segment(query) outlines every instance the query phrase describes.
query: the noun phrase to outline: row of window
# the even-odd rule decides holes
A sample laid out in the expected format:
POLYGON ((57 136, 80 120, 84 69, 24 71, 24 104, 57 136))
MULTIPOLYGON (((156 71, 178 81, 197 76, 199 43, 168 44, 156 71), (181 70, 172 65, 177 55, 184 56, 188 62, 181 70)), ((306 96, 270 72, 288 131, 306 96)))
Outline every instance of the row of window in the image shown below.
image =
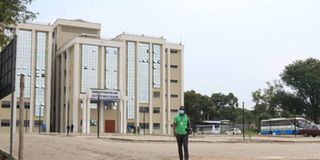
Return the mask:
MULTIPOLYGON (((139 112, 142 113, 149 113, 149 107, 139 107, 139 112)), ((160 107, 154 107, 153 109, 153 113, 160 113, 160 107)))
MULTIPOLYGON (((140 130, 141 129, 149 129, 149 123, 139 123, 140 130)), ((153 129, 160 129, 160 123, 153 123, 153 129)))
MULTIPOLYGON (((154 92, 153 93, 153 97, 155 98, 159 98, 160 96, 160 92, 156 91, 154 92)), ((175 98, 179 97, 178 94, 171 94, 171 98, 175 98)), ((167 95, 168 94, 164 95, 167 96, 167 95)))
MULTIPOLYGON (((1 108, 11 108, 10 105, 11 107, 10 102, 7 101, 3 101, 1 104, 1 108)), ((30 108, 30 104, 28 102, 24 103, 24 105, 25 109, 29 109, 30 108)), ((20 108, 19 105, 20 104, 17 104, 17 108, 20 108)))
MULTIPOLYGON (((1 127, 10 127, 10 119, 1 119, 1 127)), ((40 123, 42 126, 43 122, 42 119, 39 124, 39 120, 35 120, 34 122, 34 126, 36 127, 39 126, 40 123)), ((24 120, 24 127, 29 127, 30 125, 30 120, 24 120)), ((18 127, 20 123, 20 121, 18 120, 16 120, 16 126, 18 127)))

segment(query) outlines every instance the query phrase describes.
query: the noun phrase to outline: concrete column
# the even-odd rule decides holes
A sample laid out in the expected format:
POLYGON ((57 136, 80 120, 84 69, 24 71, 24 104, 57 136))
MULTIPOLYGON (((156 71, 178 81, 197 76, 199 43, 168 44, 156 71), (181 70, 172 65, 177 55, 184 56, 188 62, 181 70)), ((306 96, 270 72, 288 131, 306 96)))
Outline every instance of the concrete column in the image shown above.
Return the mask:
MULTIPOLYGON (((127 116, 126 112, 127 114, 126 104, 127 102, 125 98, 126 98, 126 72, 127 74, 126 65, 126 61, 127 63, 126 56, 126 47, 123 47, 123 46, 119 48, 119 61, 118 59, 119 65, 119 70, 118 74, 119 78, 119 85, 121 100, 120 99, 119 109, 120 121, 117 123, 120 123, 120 133, 126 133, 126 129, 127 123, 126 125, 127 116)), ((127 44, 125 43, 124 43, 125 45, 127 44)))
POLYGON ((164 45, 162 45, 161 54, 161 59, 160 63, 161 67, 161 116, 162 114, 161 122, 162 134, 166 134, 167 129, 166 124, 167 124, 166 117, 166 99, 165 95, 166 89, 166 85, 165 81, 166 75, 166 68, 165 66, 166 62, 165 49, 164 45))
POLYGON ((80 79, 79 81, 80 73, 80 54, 81 54, 79 49, 79 45, 77 42, 74 46, 74 50, 73 69, 73 88, 72 103, 73 110, 72 122, 74 126, 74 132, 77 133, 78 131, 78 117, 79 101, 79 97, 80 79))
MULTIPOLYGON (((100 60, 99 65, 100 63, 99 70, 100 79, 99 81, 100 83, 98 84, 99 88, 105 88, 105 48, 104 46, 100 46, 99 57, 99 62, 100 60)), ((103 101, 101 101, 100 104, 100 125, 99 123, 100 127, 100 133, 104 133, 104 126, 105 128, 104 124, 105 120, 104 122, 104 115, 105 109, 103 101)))
MULTIPOLYGON (((35 79, 36 75, 35 71, 36 67, 36 34, 35 30, 32 30, 32 44, 31 67, 31 81, 30 85, 31 89, 30 100, 30 117, 29 115, 30 121, 30 125, 29 132, 32 133, 33 131, 33 126, 34 122, 33 117, 34 119, 35 103, 35 81, 36 83, 35 79)), ((28 76, 27 74, 26 76, 28 76)))
POLYGON ((170 60, 171 52, 170 54, 170 49, 169 47, 166 55, 167 57, 167 83, 166 81, 167 87, 167 133, 170 134, 171 132, 171 82, 170 84, 171 74, 170 76, 171 72, 170 71, 171 69, 170 64, 171 66, 170 60))
POLYGON ((81 104, 82 108, 82 132, 83 134, 87 133, 87 97, 86 95, 82 97, 81 96, 82 102, 81 104))
POLYGON ((87 128, 87 133, 90 133, 90 120, 91 108, 90 101, 90 97, 89 97, 86 102, 87 102, 86 105, 87 105, 86 108, 87 109, 86 113, 88 114, 86 116, 87 120, 86 118, 87 128))
POLYGON ((100 116, 99 117, 100 125, 99 123, 100 127, 99 130, 100 128, 100 133, 104 133, 104 127, 105 129, 104 120, 104 115, 105 107, 103 101, 100 101, 100 109, 99 107, 100 111, 100 116))
POLYGON ((64 116, 64 121, 61 125, 64 131, 65 131, 68 124, 67 119, 68 108, 66 107, 68 107, 68 103, 70 103, 70 84, 71 86, 70 81, 70 77, 71 73, 70 66, 70 60, 71 60, 70 58, 71 54, 70 56, 70 51, 68 48, 66 51, 66 89, 65 98, 66 96, 65 101, 65 107, 64 105, 65 109, 64 116))
MULTIPOLYGON (((60 108, 59 112, 56 114, 59 114, 59 117, 58 115, 56 121, 60 120, 62 118, 62 114, 64 111, 63 112, 63 107, 65 103, 65 98, 64 100, 65 95, 64 91, 64 87, 68 85, 65 85, 65 76, 64 71, 65 69, 66 61, 65 57, 66 53, 61 53, 60 55, 61 59, 60 70, 60 92, 61 92, 59 96, 60 96, 60 100, 58 109, 59 108, 60 108)), ((61 121, 59 125, 58 123, 58 128, 60 129, 62 128, 61 121)))
MULTIPOLYGON (((136 58, 135 62, 136 66, 136 90, 134 100, 135 98, 135 108, 136 114, 135 118, 136 122, 135 120, 136 125, 134 126, 139 126, 140 121, 139 116, 139 102, 140 104, 139 99, 139 79, 140 81, 139 77, 140 75, 139 71, 140 73, 139 64, 139 43, 141 42, 136 42, 136 53, 135 53, 136 55, 135 60, 136 58)), ((130 99, 131 99, 131 97, 127 97, 130 99)))
POLYGON ((149 134, 153 134, 153 48, 152 43, 149 43, 149 52, 150 50, 149 57, 149 62, 150 60, 149 67, 149 134))
POLYGON ((47 37, 48 41, 47 45, 46 43, 48 53, 46 56, 46 62, 47 66, 45 76, 45 96, 46 116, 46 127, 47 127, 46 131, 49 132, 50 132, 50 124, 51 106, 51 85, 52 71, 51 73, 52 67, 52 32, 48 32, 47 37))

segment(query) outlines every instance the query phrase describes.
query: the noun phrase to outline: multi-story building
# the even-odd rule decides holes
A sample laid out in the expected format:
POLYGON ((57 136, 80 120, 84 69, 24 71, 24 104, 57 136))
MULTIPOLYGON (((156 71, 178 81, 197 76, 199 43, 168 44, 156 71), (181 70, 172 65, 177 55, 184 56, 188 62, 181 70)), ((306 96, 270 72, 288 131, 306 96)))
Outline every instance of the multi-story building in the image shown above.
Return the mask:
POLYGON ((11 96, 14 96, 14 110, 13 117, 14 115, 13 129, 15 132, 17 124, 19 118, 17 116, 19 108, 19 86, 20 73, 25 75, 24 104, 26 109, 24 127, 25 125, 27 131, 32 132, 37 132, 41 123, 43 127, 50 128, 50 110, 51 92, 50 94, 51 85, 52 49, 52 27, 48 24, 20 24, 13 28, 9 28, 5 29, 5 34, 12 36, 13 34, 17 34, 17 45, 16 68, 15 92, 12 94, 0 100, 0 120, 1 118, 0 132, 9 131, 10 125, 10 115, 11 111, 10 108, 11 96))
MULTIPOLYGON (((66 132, 66 127, 72 124, 75 132, 89 133, 97 131, 97 124, 100 128, 100 132, 109 132, 128 133, 138 126, 140 131, 149 134, 166 134, 171 132, 171 121, 177 113, 178 109, 183 103, 183 45, 179 44, 169 43, 162 37, 153 37, 123 33, 112 39, 103 39, 100 35, 101 25, 80 20, 72 20, 58 19, 53 24, 47 27, 44 53, 45 58, 44 69, 44 85, 42 97, 45 97, 43 103, 37 103, 37 97, 41 97, 36 93, 42 93, 36 89, 38 82, 41 86, 41 80, 37 80, 37 71, 38 60, 36 55, 42 53, 37 45, 39 41, 43 42, 42 37, 36 37, 40 30, 29 28, 32 42, 30 52, 31 58, 25 60, 30 63, 31 72, 30 92, 29 100, 26 96, 26 103, 30 104, 29 115, 33 117, 33 122, 30 117, 30 123, 35 124, 39 118, 37 113, 41 110, 41 117, 48 131, 57 132, 66 132), (104 99, 99 102, 99 113, 96 100, 94 100, 92 90, 99 90, 110 93, 118 93, 116 99, 104 99)), ((0 112, 0 118, 5 117, 5 122, 9 121, 10 109, 0 108, 7 113, 0 112)), ((2 102, 3 106, 8 107, 10 97, 6 97, 2 102)), ((21 36, 18 40, 18 56, 24 56, 19 52, 21 36)), ((30 132, 35 131, 35 126, 30 126, 30 132)), ((31 27, 40 25, 23 24, 31 27)), ((0 129, 6 128, 7 124, 0 129)), ((17 95, 17 89, 14 95, 17 95)))

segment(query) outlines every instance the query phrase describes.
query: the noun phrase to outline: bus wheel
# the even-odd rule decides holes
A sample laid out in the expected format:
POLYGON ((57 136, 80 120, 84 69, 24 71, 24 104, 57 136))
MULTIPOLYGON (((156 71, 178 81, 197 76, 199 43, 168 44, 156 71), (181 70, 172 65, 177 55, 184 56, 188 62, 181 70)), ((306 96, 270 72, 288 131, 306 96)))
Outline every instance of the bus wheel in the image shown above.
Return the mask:
POLYGON ((312 137, 316 137, 316 135, 312 135, 312 137))
POLYGON ((310 136, 306 133, 302 134, 305 136, 303 137, 307 137, 310 136))

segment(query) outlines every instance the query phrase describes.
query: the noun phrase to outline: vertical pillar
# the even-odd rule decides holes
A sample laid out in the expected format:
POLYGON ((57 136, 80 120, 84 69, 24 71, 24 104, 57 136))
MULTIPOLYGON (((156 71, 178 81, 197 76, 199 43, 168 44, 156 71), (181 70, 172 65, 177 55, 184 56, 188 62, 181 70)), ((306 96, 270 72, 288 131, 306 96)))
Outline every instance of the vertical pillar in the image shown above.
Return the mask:
POLYGON ((60 121, 60 117, 62 117, 61 114, 61 113, 65 112, 63 110, 64 103, 65 105, 65 98, 64 100, 65 94, 65 86, 67 89, 67 86, 65 84, 65 74, 64 71, 65 73, 66 58, 65 60, 66 53, 61 53, 60 55, 61 59, 60 70, 60 93, 59 97, 60 95, 59 101, 60 99, 59 106, 60 107, 56 107, 61 109, 55 114, 60 115, 56 117, 57 124, 57 128, 60 129, 62 128, 58 126, 62 126, 60 121), (59 123, 60 122, 60 125, 59 123))
POLYGON ((170 58, 171 54, 170 52, 170 48, 168 48, 166 56, 167 56, 167 83, 166 81, 167 87, 167 133, 170 134, 171 134, 171 83, 170 85, 171 74, 170 69, 171 71, 170 62, 170 58))
MULTIPOLYGON (((106 59, 105 54, 105 48, 104 46, 100 46, 99 57, 100 62, 98 63, 100 63, 99 70, 100 79, 98 80, 99 84, 98 83, 99 88, 103 88, 104 90, 105 86, 105 57, 106 59)), ((100 121, 99 119, 100 124, 98 125, 100 125, 99 130, 100 128, 100 133, 104 133, 104 114, 105 108, 103 100, 100 103, 100 121)))
MULTIPOLYGON (((120 133, 126 133, 126 129, 127 123, 126 125, 127 115, 126 102, 127 104, 126 97, 126 72, 127 74, 126 65, 126 61, 127 63, 126 56, 126 47, 122 46, 119 49, 119 61, 118 59, 119 65, 119 70, 118 74, 119 78, 119 86, 121 98, 120 103, 119 111, 120 117, 120 121, 117 122, 120 123, 120 133)), ((126 45, 126 43, 123 44, 126 45)))
POLYGON ((82 101, 81 105, 82 107, 82 132, 83 134, 87 133, 87 119, 86 121, 87 117, 87 95, 83 95, 85 96, 81 97, 82 101))
POLYGON ((149 43, 149 52, 150 50, 149 57, 149 63, 150 61, 149 66, 149 134, 153 134, 153 55, 154 53, 152 43, 149 43))
POLYGON ((100 128, 100 133, 104 133, 104 127, 105 129, 104 122, 104 115, 105 107, 103 101, 100 101, 100 109, 99 107, 100 111, 100 114, 99 119, 100 123, 99 126, 100 124, 99 130, 100 128))
POLYGON ((47 50, 48 54, 46 56, 46 64, 47 66, 45 76, 45 85, 46 83, 45 90, 45 97, 46 115, 46 127, 47 127, 46 131, 49 132, 50 132, 50 124, 51 106, 51 83, 52 71, 51 73, 52 67, 52 32, 48 32, 47 36, 48 42, 46 45, 47 46, 47 50))
MULTIPOLYGON (((136 125, 134 126, 138 127, 140 123, 139 115, 140 117, 139 108, 139 89, 140 91, 139 84, 139 79, 140 81, 139 77, 140 73, 138 72, 140 72, 139 63, 139 55, 140 57, 139 50, 139 46, 140 42, 138 40, 136 43, 135 63, 136 69, 136 75, 135 79, 136 79, 135 87, 136 85, 135 89, 136 87, 135 95, 134 100, 135 98, 135 110, 136 114, 135 118, 136 122, 135 120, 136 125)), ((133 97, 128 97, 130 101, 130 99, 133 97)))
MULTIPOLYGON (((70 89, 70 73, 71 75, 70 68, 70 62, 71 64, 70 57, 71 57, 70 55, 70 51, 68 48, 66 51, 66 84, 65 103, 64 110, 65 108, 64 115, 64 120, 61 125, 64 131, 65 131, 67 126, 69 122, 67 122, 68 107, 68 103, 70 103, 70 91, 69 93, 70 89)), ((70 105, 69 106, 70 108, 70 105)))
MULTIPOLYGON (((36 34, 35 30, 32 30, 32 44, 31 67, 31 73, 30 82, 31 80, 30 87, 30 106, 29 108, 30 112, 29 120, 30 118, 29 124, 30 122, 29 132, 31 133, 33 132, 33 128, 34 120, 33 121, 34 116, 35 100, 35 85, 36 80, 35 79, 36 75, 35 71, 36 67, 36 34)), ((29 75, 26 75, 26 81, 28 76, 29 75)))
POLYGON ((78 131, 78 118, 79 100, 79 91, 80 85, 79 81, 80 75, 80 56, 79 43, 76 43, 74 46, 74 56, 73 67, 73 87, 72 104, 73 109, 72 112, 72 122, 74 126, 74 133, 77 133, 78 131))
POLYGON ((164 45, 162 45, 161 52, 161 59, 160 63, 161 67, 161 116, 162 114, 161 122, 162 134, 166 134, 167 128, 168 127, 166 122, 166 96, 165 98, 166 92, 166 85, 165 81, 166 75, 166 68, 165 66, 166 62, 165 49, 164 45))
POLYGON ((86 103, 87 101, 86 106, 87 104, 86 109, 87 109, 86 114, 87 114, 86 116, 87 120, 86 118, 87 128, 87 133, 90 133, 90 119, 91 111, 90 107, 91 109, 90 101, 90 97, 91 96, 87 97, 87 99, 86 103))

